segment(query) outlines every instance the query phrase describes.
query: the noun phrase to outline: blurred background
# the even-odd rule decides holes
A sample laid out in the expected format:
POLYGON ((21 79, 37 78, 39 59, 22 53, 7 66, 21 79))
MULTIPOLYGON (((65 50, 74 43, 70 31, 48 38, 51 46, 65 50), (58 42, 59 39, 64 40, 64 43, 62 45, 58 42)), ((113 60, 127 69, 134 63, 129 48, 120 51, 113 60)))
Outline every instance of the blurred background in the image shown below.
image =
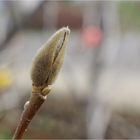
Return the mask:
POLYGON ((72 138, 78 139, 99 138, 122 138, 129 139, 140 138, 140 60, 140 1, 134 1, 79 1, 77 0, 63 1, 18 0, 10 1, 0 0, 0 87, 0 139, 10 139, 14 132, 20 117, 25 102, 29 99, 31 92, 30 70, 33 56, 43 43, 57 30, 62 27, 67 26, 71 29, 71 34, 68 48, 66 52, 64 65, 61 71, 52 91, 48 96, 47 100, 33 119, 24 137, 30 139, 52 139, 57 138, 61 139, 72 138))

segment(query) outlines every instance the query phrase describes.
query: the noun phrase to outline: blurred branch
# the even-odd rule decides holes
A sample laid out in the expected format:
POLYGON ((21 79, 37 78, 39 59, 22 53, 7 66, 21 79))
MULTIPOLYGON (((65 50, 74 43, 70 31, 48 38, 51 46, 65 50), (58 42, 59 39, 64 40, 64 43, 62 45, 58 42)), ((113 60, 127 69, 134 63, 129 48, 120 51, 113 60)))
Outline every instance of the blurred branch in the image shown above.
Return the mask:
POLYGON ((19 30, 24 29, 31 20, 31 17, 35 16, 40 9, 46 1, 40 1, 40 4, 38 6, 33 12, 26 16, 21 18, 20 25, 17 23, 16 24, 16 19, 14 18, 16 18, 13 12, 13 7, 11 5, 11 1, 6 1, 6 4, 7 8, 9 11, 11 18, 12 22, 11 20, 10 24, 12 23, 13 25, 9 27, 9 29, 5 39, 4 39, 0 45, 0 51, 4 50, 4 49, 9 42, 11 41, 14 36, 19 30))

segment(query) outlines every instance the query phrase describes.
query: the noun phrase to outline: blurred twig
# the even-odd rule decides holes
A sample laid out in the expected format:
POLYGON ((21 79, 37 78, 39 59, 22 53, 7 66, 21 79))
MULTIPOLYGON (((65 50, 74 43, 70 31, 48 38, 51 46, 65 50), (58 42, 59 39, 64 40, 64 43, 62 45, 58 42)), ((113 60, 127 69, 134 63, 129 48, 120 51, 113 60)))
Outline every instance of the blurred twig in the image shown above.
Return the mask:
POLYGON ((14 36, 19 30, 24 29, 31 20, 32 18, 30 17, 34 17, 43 5, 45 2, 48 2, 46 1, 40 1, 40 3, 37 7, 33 12, 26 16, 21 18, 20 25, 14 21, 17 21, 13 19, 15 19, 15 16, 13 12, 13 7, 11 5, 11 1, 6 1, 6 4, 7 8, 9 11, 11 18, 12 22, 11 20, 10 24, 14 24, 13 25, 9 27, 8 32, 5 39, 4 39, 0 45, 0 51, 4 50, 4 49, 9 42, 11 41, 14 36))

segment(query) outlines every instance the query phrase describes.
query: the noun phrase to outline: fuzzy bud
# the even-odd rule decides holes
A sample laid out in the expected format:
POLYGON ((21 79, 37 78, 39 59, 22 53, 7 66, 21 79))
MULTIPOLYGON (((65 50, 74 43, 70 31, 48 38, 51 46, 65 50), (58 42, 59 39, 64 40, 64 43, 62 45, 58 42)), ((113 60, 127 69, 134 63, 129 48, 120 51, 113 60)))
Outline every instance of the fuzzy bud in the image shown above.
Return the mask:
POLYGON ((38 51, 36 55, 33 60, 31 72, 31 77, 33 85, 33 93, 41 92, 41 94, 43 90, 43 94, 48 94, 51 88, 50 88, 51 86, 54 82, 59 72, 64 60, 64 57, 65 49, 67 45, 70 32, 69 28, 67 27, 63 27, 50 37, 50 38, 38 51))

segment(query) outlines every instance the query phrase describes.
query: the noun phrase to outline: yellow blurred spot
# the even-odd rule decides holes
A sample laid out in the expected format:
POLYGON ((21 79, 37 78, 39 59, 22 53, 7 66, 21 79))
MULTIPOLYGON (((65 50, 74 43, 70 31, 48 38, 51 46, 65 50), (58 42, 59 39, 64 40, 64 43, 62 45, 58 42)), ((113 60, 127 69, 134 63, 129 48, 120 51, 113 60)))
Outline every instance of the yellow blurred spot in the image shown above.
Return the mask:
POLYGON ((8 69, 4 68, 5 69, 0 69, 0 89, 5 89, 9 87, 12 83, 12 77, 11 73, 8 69))

